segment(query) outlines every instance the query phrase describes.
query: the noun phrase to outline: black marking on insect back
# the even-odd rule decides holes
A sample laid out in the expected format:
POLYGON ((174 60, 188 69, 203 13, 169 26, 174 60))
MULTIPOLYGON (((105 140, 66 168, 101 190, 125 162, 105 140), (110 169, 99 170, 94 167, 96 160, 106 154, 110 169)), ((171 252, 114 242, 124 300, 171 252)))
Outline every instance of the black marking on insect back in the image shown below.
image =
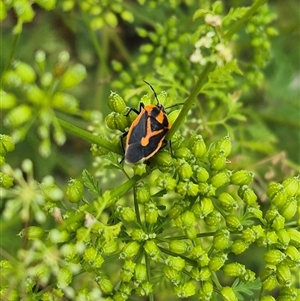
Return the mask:
POLYGON ((131 131, 130 136, 127 137, 128 141, 127 142, 127 146, 128 146, 134 143, 140 143, 141 139, 146 136, 147 128, 147 121, 148 115, 145 111, 141 116, 137 125, 133 127, 131 131))
POLYGON ((165 114, 162 122, 159 121, 151 115, 149 118, 151 118, 151 131, 153 132, 158 131, 162 129, 169 129, 169 123, 168 119, 166 115, 165 114))
POLYGON ((125 156, 125 160, 129 163, 136 163, 142 160, 146 160, 154 155, 161 147, 165 137, 168 131, 168 129, 164 129, 159 133, 150 137, 147 146, 143 146, 140 142, 133 143, 129 145, 126 149, 125 156))

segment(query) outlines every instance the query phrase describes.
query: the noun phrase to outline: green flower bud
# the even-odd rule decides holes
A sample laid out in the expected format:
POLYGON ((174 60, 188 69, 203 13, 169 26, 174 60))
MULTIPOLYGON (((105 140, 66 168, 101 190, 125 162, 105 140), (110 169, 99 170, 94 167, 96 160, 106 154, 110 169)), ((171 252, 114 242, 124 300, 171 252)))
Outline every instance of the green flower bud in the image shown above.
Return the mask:
POLYGON ((127 243, 123 248, 120 254, 120 258, 123 259, 129 259, 135 256, 138 252, 140 248, 140 244, 138 242, 134 241, 127 243))
POLYGON ((11 70, 8 70, 4 72, 3 77, 3 82, 5 86, 11 87, 15 88, 20 86, 22 82, 20 78, 15 71, 11 70))
POLYGON ((265 231, 261 225, 256 225, 258 226, 253 226, 252 229, 254 231, 256 238, 259 238, 265 236, 265 231))
POLYGON ((64 243, 60 249, 60 253, 67 261, 77 263, 79 262, 79 255, 75 244, 70 244, 66 243, 65 245, 64 243))
POLYGON ((190 181, 186 181, 188 182, 179 182, 177 185, 177 189, 176 189, 178 193, 179 194, 183 196, 187 195, 192 196, 196 196, 198 192, 198 185, 190 181))
POLYGON ((198 203, 198 201, 193 204, 192 210, 196 216, 202 219, 203 219, 209 215, 214 209, 214 206, 212 200, 209 198, 202 198, 198 203))
POLYGON ((296 248, 300 248, 300 232, 297 230, 293 228, 289 228, 288 227, 287 232, 290 238, 290 244, 296 247, 296 248))
POLYGON ((274 270, 269 268, 265 268, 261 273, 261 277, 262 283, 264 290, 269 291, 271 291, 278 286, 278 281, 277 283, 276 275, 274 270))
POLYGON ((244 282, 249 283, 253 283, 256 279, 256 274, 252 271, 248 269, 247 268, 244 274, 240 276, 240 279, 244 282))
POLYGON ((27 98, 32 104, 39 105, 43 103, 50 103, 49 98, 43 90, 36 85, 34 84, 30 85, 26 85, 25 89, 24 90, 26 91, 24 91, 27 98))
POLYGON ((300 292, 299 288, 298 288, 291 286, 290 287, 286 286, 285 287, 281 287, 281 288, 278 299, 276 300, 281 301, 298 301, 300 292))
POLYGON ((172 207, 169 212, 169 217, 172 219, 177 219, 181 213, 185 210, 185 208, 182 203, 175 203, 172 207))
POLYGON ((225 192, 222 192, 218 197, 219 202, 222 208, 228 212, 230 212, 238 208, 238 205, 236 201, 229 193, 225 192))
POLYGON ((73 278, 73 276, 71 270, 66 266, 60 268, 57 277, 57 284, 58 288, 62 288, 63 289, 67 287, 71 282, 73 278))
POLYGON ((222 170, 226 168, 226 157, 222 153, 220 154, 216 154, 212 156, 211 155, 209 161, 210 159, 211 167, 212 169, 217 171, 222 170))
POLYGON ((96 277, 95 279, 98 284, 100 287, 103 293, 108 294, 112 292, 114 287, 111 281, 108 277, 107 275, 106 275, 102 272, 100 272, 96 277))
POLYGON ((206 251, 199 245, 195 247, 194 247, 191 253, 191 257, 196 260, 197 260, 198 264, 203 267, 208 265, 208 264, 210 260, 208 255, 206 251))
POLYGON ((237 216, 232 215, 228 215, 225 219, 226 223, 227 226, 230 231, 242 231, 243 229, 243 224, 242 226, 241 222, 237 216))
POLYGON ((118 113, 123 113, 126 108, 126 105, 123 99, 116 93, 112 91, 111 90, 108 100, 108 105, 111 110, 118 113))
POLYGON ((176 221, 176 225, 180 227, 185 228, 190 226, 194 226, 195 220, 195 216, 193 212, 189 211, 185 211, 176 221))
POLYGON ((149 237, 149 235, 145 233, 142 229, 133 229, 132 233, 131 231, 131 236, 133 240, 137 241, 141 242, 139 241, 144 241, 148 239, 149 237))
POLYGON ((65 93, 61 92, 57 92, 53 95, 51 103, 53 107, 61 111, 65 112, 69 114, 73 114, 77 112, 79 107, 79 103, 77 99, 72 95, 65 93))
POLYGON ((187 226, 184 230, 184 231, 186 235, 189 239, 195 239, 197 237, 198 231, 194 226, 187 226))
POLYGON ((38 50, 37 52, 36 50, 35 56, 35 60, 39 69, 40 69, 41 73, 45 72, 44 71, 46 59, 46 55, 44 51, 42 50, 38 50))
POLYGON ((285 188, 280 184, 278 183, 272 183, 268 186, 267 191, 267 195, 270 199, 274 198, 277 193, 281 190, 285 188))
POLYGON ((290 237, 287 232, 286 229, 281 229, 277 231, 276 232, 278 238, 278 242, 281 250, 282 249, 287 249, 285 248, 289 245, 290 239, 290 237))
POLYGON ((83 258, 88 264, 94 268, 100 268, 102 265, 104 261, 103 257, 100 255, 94 247, 89 247, 84 251, 83 258))
POLYGON ((277 266, 276 273, 277 279, 279 284, 283 286, 287 286, 287 287, 291 286, 292 282, 292 277, 290 269, 287 265, 283 264, 281 264, 277 266))
POLYGON ((236 262, 232 262, 234 263, 231 263, 224 265, 223 270, 224 274, 231 277, 239 277, 245 274, 246 273, 246 269, 244 265, 236 262))
POLYGON ((145 204, 145 219, 147 223, 151 224, 155 224, 157 221, 159 215, 158 210, 158 209, 154 203, 153 202, 149 202, 145 204))
POLYGON ((195 267, 193 267, 190 273, 192 278, 196 280, 197 281, 207 281, 209 280, 211 276, 211 272, 209 268, 205 266, 201 268, 195 267))
POLYGON ((174 191, 176 186, 177 186, 177 180, 172 177, 169 175, 162 175, 164 176, 159 176, 156 180, 156 185, 161 188, 170 191, 174 191))
POLYGON ((36 0, 35 2, 40 6, 46 10, 51 10, 55 8, 56 2, 55 0, 36 0))
POLYGON ((111 112, 105 119, 106 125, 111 129, 117 129, 123 132, 125 132, 126 129, 129 125, 127 118, 122 114, 114 112, 111 112))
POLYGON ((222 298, 223 301, 238 301, 238 299, 234 292, 234 291, 231 287, 225 286, 220 289, 220 291, 222 298))
POLYGON ((86 243, 86 244, 91 242, 90 230, 86 228, 82 227, 78 229, 77 229, 76 233, 76 237, 77 241, 81 241, 85 243, 86 243))
POLYGON ((229 183, 230 181, 231 171, 227 170, 226 170, 216 173, 211 179, 211 183, 214 187, 218 188, 223 186, 229 183))
POLYGON ((52 183, 41 183, 40 186, 41 191, 46 200, 52 202, 56 202, 62 200, 63 196, 63 192, 61 190, 56 184, 52 183))
POLYGON ((59 231, 58 229, 54 228, 49 231, 49 238, 52 243, 60 243, 67 242, 70 238, 70 234, 67 230, 63 230, 59 231))
POLYGON ((12 109, 15 106, 17 102, 16 96, 14 94, 5 92, 4 90, 0 89, 0 98, 1 100, 0 105, 0 109, 1 111, 4 110, 12 109))
POLYGON ((299 266, 300 264, 300 254, 299 250, 294 246, 290 245, 284 250, 284 252, 287 256, 289 258, 293 261, 299 266))
POLYGON ((249 244, 243 240, 242 239, 238 239, 236 240, 235 240, 231 246, 231 251, 235 254, 237 255, 242 253, 249 248, 249 244))
POLYGON ((279 250, 275 249, 271 250, 269 250, 264 254, 264 258, 267 263, 271 264, 276 265, 283 261, 286 257, 286 255, 284 253, 279 250))
POLYGON ((119 205, 116 210, 116 215, 119 217, 123 220, 127 222, 131 222, 136 220, 136 215, 133 209, 129 207, 126 207, 119 205))
POLYGON ((163 270, 165 275, 170 281, 174 285, 179 285, 179 282, 180 284, 182 278, 182 274, 180 272, 169 266, 165 266, 163 270))
POLYGON ((187 148, 182 146, 178 148, 174 151, 174 153, 173 154, 175 158, 183 159, 188 160, 189 160, 191 156, 191 151, 187 148))
POLYGON ((20 105, 11 110, 5 117, 3 121, 4 125, 8 127, 16 128, 29 121, 32 117, 32 109, 28 105, 22 104, 24 105, 20 105))
POLYGON ((190 245, 186 242, 182 240, 172 240, 169 245, 169 249, 174 253, 179 254, 183 254, 190 250, 190 245))
POLYGON ((29 226, 29 227, 22 230, 19 234, 20 237, 26 237, 30 240, 42 239, 43 238, 45 233, 44 229, 41 228, 36 226, 29 226))
POLYGON ((298 175, 297 177, 289 178, 285 180, 282 184, 282 185, 285 189, 286 192, 288 196, 292 197, 295 196, 299 188, 299 182, 300 180, 298 175))
POLYGON ((149 255, 152 260, 157 261, 161 258, 160 251, 158 247, 154 241, 152 240, 148 240, 144 245, 144 249, 148 255, 149 255))
POLYGON ((231 177, 231 180, 232 184, 241 186, 245 185, 249 185, 252 181, 254 176, 254 173, 250 171, 244 170, 240 170, 235 172, 234 172, 231 177))
POLYGON ((134 193, 134 195, 139 204, 144 204, 150 201, 150 189, 149 185, 141 181, 142 182, 138 182, 135 186, 134 193))
POLYGON ((213 185, 206 183, 200 183, 198 184, 199 192, 202 195, 208 196, 206 197, 213 196, 214 196, 216 191, 216 189, 213 185))
POLYGON ((197 165, 195 166, 194 167, 195 175, 196 177, 198 182, 201 182, 206 183, 209 178, 209 174, 207 170, 203 167, 201 167, 197 165))
POLYGON ((118 244, 116 240, 110 240, 108 241, 102 245, 102 251, 104 255, 110 255, 116 251, 117 251, 118 247, 118 244))
POLYGON ((14 1, 14 9, 16 13, 22 22, 31 22, 35 14, 31 6, 31 4, 25 1, 17 0, 19 1, 14 1))
POLYGON ((221 253, 217 253, 213 255, 213 256, 210 260, 209 264, 208 265, 211 271, 217 271, 221 269, 225 263, 225 262, 227 259, 227 254, 221 253))
POLYGON ((222 219, 222 217, 219 211, 215 210, 212 211, 212 212, 207 215, 204 219, 205 222, 208 226, 213 227, 219 225, 222 219))
POLYGON ((215 149, 220 150, 222 151, 225 157, 226 157, 230 154, 231 150, 231 141, 229 135, 226 136, 221 139, 221 140, 216 143, 215 148, 215 149))
POLYGON ((34 69, 28 64, 23 62, 18 62, 15 68, 15 71, 19 78, 25 83, 31 83, 35 82, 36 77, 34 69))
POLYGON ((183 259, 180 257, 168 256, 165 261, 165 264, 168 266, 170 266, 174 268, 175 270, 180 271, 185 267, 185 263, 184 259, 183 259))
POLYGON ((199 300, 212 300, 213 288, 212 282, 206 281, 202 283, 202 285, 199 290, 199 300))
POLYGON ((137 263, 134 271, 135 275, 135 279, 140 283, 144 281, 146 281, 147 277, 147 270, 145 264, 139 263, 138 264, 137 263))
POLYGON ((194 282, 190 281, 189 281, 174 288, 176 296, 179 298, 187 298, 194 295, 196 291, 196 288, 194 282))
POLYGON ((262 210, 257 207, 258 206, 252 207, 253 206, 248 206, 247 209, 248 212, 252 214, 252 215, 258 219, 262 219, 263 214, 262 210))
POLYGON ((15 149, 15 145, 11 137, 7 135, 3 134, 0 134, 0 154, 4 156, 9 152, 11 152, 15 149))
POLYGON ((247 186, 248 185, 244 185, 239 188, 238 193, 239 197, 248 205, 252 206, 252 205, 256 204, 257 198, 257 197, 254 191, 247 186))
POLYGON ((207 148, 203 139, 201 135, 195 135, 195 136, 191 138, 190 143, 189 145, 192 153, 197 159, 201 158, 206 154, 207 150, 207 148))
POLYGON ((289 197, 284 205, 278 209, 279 213, 287 220, 289 220, 293 218, 297 211, 298 207, 298 203, 296 197, 289 197))
POLYGON ((61 82, 60 82, 62 90, 63 89, 69 89, 74 87, 78 85, 86 76, 86 70, 84 65, 80 64, 75 64, 77 65, 72 66, 65 72, 61 78, 61 82))
POLYGON ((285 224, 285 218, 279 214, 277 215, 279 216, 276 216, 272 223, 271 227, 275 230, 279 230, 284 228, 285 224))
POLYGON ((134 175, 138 175, 141 176, 145 174, 146 174, 147 170, 146 167, 147 167, 145 163, 144 162, 140 162, 136 164, 135 163, 132 167, 134 172, 134 175))
POLYGON ((272 224, 272 223, 274 220, 279 214, 276 208, 271 208, 266 212, 265 217, 266 221, 270 224, 272 224))
POLYGON ((255 233, 253 229, 251 228, 247 228, 242 231, 242 235, 241 236, 242 240, 249 244, 253 243, 256 239, 257 238, 255 233))
POLYGON ((70 180, 69 180, 66 192, 66 196, 68 200, 72 203, 78 203, 82 198, 84 191, 84 186, 82 182, 80 180, 76 179, 72 179, 70 180))
POLYGON ((142 296, 147 296, 151 293, 153 292, 153 286, 150 282, 146 281, 144 282, 137 288, 136 287, 136 291, 137 295, 142 296))
POLYGON ((218 230, 217 230, 213 238, 213 247, 217 250, 223 250, 227 248, 229 244, 230 236, 230 232, 226 229, 220 229, 218 230))
POLYGON ((120 278, 122 282, 130 282, 130 281, 133 276, 136 264, 130 260, 129 261, 125 261, 124 266, 123 264, 122 269, 120 274, 120 278))
POLYGON ((177 160, 176 169, 180 178, 184 181, 186 181, 190 179, 193 174, 192 168, 185 160, 181 159, 177 160))
POLYGON ((1 172, 0 173, 0 187, 7 188, 9 188, 13 186, 13 183, 14 179, 8 175, 1 172))
POLYGON ((154 162, 155 164, 161 172, 166 173, 171 172, 173 169, 174 168, 173 159, 169 152, 165 151, 159 151, 154 157, 154 162))

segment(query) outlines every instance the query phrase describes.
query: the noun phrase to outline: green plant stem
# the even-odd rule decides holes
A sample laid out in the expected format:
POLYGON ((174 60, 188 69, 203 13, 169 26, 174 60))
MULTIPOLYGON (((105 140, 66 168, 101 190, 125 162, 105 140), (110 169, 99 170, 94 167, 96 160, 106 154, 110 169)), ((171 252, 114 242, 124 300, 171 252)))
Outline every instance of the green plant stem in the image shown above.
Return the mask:
MULTIPOLYGON (((147 274, 147 279, 149 283, 152 283, 151 278, 151 271, 150 260, 147 254, 145 254, 145 262, 147 274)), ((152 292, 149 295, 149 301, 154 301, 154 296, 152 292)))
POLYGON ((16 48, 20 37, 20 33, 16 34, 15 33, 13 40, 12 47, 10 53, 10 55, 8 59, 4 70, 8 70, 12 62, 16 48))
POLYGON ((166 138, 168 140, 170 140, 173 135, 181 125, 184 121, 197 96, 206 82, 208 77, 209 72, 213 69, 214 65, 213 63, 209 62, 201 73, 199 77, 190 94, 186 100, 181 110, 179 115, 172 126, 166 138))
POLYGON ((243 23, 245 23, 258 9, 261 6, 267 2, 267 0, 259 0, 255 2, 254 3, 246 13, 244 17, 236 21, 228 30, 225 34, 224 37, 225 40, 228 40, 239 30, 243 23))
POLYGON ((105 139, 99 136, 96 136, 72 124, 61 119, 57 118, 58 121, 61 126, 68 132, 89 142, 94 143, 108 150, 118 154, 123 155, 121 148, 117 148, 116 145, 105 139))

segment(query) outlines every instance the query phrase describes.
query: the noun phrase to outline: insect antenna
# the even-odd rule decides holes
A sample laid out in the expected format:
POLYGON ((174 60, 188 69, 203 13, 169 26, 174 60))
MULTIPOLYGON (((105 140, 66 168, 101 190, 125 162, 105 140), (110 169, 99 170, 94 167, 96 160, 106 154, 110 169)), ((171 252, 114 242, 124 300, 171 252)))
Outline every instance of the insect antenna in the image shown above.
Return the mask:
POLYGON ((157 99, 157 104, 159 104, 159 101, 156 93, 152 85, 146 81, 144 80, 143 80, 152 90, 154 94, 156 101, 157 99))

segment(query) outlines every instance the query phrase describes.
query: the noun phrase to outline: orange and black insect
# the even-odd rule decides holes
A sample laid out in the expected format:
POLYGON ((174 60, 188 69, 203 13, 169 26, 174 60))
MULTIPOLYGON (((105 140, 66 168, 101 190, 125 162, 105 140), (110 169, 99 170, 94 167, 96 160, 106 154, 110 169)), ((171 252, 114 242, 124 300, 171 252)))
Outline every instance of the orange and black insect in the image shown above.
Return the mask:
POLYGON ((160 150, 160 149, 166 141, 165 139, 166 135, 170 129, 170 124, 163 105, 159 104, 157 95, 153 87, 148 82, 144 81, 147 85, 148 84, 154 93, 157 103, 156 105, 145 105, 141 101, 139 110, 131 108, 126 115, 127 117, 131 111, 135 112, 138 116, 131 125, 128 132, 123 134, 121 140, 123 148, 124 150, 123 138, 126 137, 125 154, 125 161, 129 163, 135 163, 147 160, 160 150))

